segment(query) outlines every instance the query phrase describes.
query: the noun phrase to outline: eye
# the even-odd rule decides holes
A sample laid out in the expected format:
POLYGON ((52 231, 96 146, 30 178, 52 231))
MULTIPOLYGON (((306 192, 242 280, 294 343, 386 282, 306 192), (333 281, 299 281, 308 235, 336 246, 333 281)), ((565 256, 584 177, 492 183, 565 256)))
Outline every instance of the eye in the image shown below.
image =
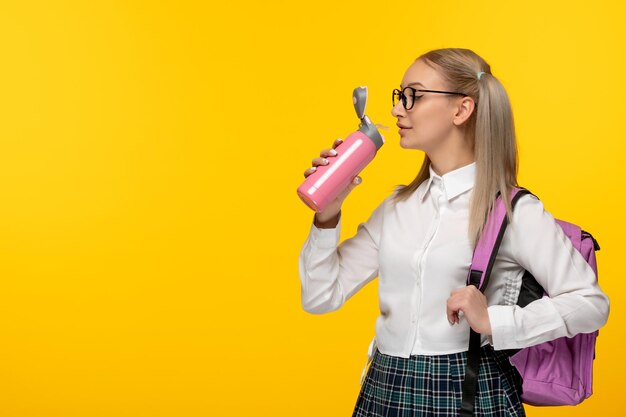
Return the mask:
POLYGON ((416 100, 417 100, 423 97, 423 95, 417 96, 416 94, 415 99, 416 100))

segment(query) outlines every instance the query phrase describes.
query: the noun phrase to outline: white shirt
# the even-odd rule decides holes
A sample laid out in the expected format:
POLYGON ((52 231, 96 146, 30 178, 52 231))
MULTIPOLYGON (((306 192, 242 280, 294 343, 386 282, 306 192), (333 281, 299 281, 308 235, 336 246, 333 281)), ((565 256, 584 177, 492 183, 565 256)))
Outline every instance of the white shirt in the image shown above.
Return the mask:
MULTIPOLYGON (((468 351, 470 328, 465 318, 453 326, 447 321, 446 304, 452 290, 465 286, 473 252, 468 234, 469 204, 475 178, 475 162, 440 176, 430 169, 430 175, 407 200, 394 204, 391 199, 395 191, 377 207, 366 222, 359 224, 356 235, 339 244, 341 217, 336 228, 320 229, 313 224, 299 256, 302 305, 307 312, 319 314, 336 310, 366 284, 378 276, 380 314, 376 322, 375 342, 382 353, 406 358, 413 354, 436 355, 468 351)), ((574 247, 554 218, 534 196, 524 195, 516 204, 512 222, 505 232, 486 292, 492 336, 482 335, 482 344, 491 343, 496 350, 525 347, 564 336, 592 332, 605 325, 609 310, 609 300, 599 287, 593 270, 574 247), (521 308, 516 303, 524 270, 528 270, 550 295, 521 308)))

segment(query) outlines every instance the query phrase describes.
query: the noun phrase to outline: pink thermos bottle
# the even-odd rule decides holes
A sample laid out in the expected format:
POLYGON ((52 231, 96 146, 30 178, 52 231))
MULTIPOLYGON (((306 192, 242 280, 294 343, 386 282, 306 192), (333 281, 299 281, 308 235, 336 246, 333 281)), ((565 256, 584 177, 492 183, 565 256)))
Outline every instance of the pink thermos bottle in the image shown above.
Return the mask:
POLYGON ((357 115, 361 121, 359 129, 351 134, 339 145, 335 148, 337 155, 328 159, 330 164, 318 166, 316 171, 307 177, 296 191, 305 204, 315 211, 320 212, 339 195, 375 156, 378 150, 384 143, 384 139, 370 119, 364 114, 367 100, 367 86, 354 88, 353 95, 353 102, 357 115))

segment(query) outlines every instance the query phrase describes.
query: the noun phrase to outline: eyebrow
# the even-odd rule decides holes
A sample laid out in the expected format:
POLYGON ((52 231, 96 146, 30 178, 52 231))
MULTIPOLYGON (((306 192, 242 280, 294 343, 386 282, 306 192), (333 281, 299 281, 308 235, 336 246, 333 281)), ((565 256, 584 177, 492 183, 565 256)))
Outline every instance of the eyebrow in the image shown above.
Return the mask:
MULTIPOLYGON (((425 87, 424 85, 419 82, 413 82, 408 84, 405 86, 419 85, 423 87, 425 87)), ((405 88, 402 86, 401 84, 401 88, 405 88)))

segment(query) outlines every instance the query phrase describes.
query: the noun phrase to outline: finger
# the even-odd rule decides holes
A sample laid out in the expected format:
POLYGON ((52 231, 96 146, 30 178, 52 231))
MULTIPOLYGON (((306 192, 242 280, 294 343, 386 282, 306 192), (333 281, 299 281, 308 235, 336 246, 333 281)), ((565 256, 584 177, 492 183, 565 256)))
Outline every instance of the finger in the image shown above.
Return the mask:
POLYGON ((453 290, 452 291, 450 294, 452 295, 450 296, 456 295, 465 291, 467 291, 466 287, 461 287, 453 290))
POLYGON ((449 298, 447 302, 447 312, 448 320, 451 324, 455 323, 459 323, 464 314, 463 311, 467 306, 467 302, 463 297, 458 294, 449 298))
POLYGON ((475 285, 467 285, 463 287, 460 289, 468 293, 471 293, 475 291, 479 291, 475 285))
POLYGON ((463 310, 459 310, 456 315, 456 322, 457 324, 461 322, 460 321, 462 318, 463 320, 464 314, 463 310))
POLYGON ((454 307, 450 302, 450 299, 447 304, 446 312, 447 318, 449 322, 451 325, 455 323, 456 319, 456 311, 454 307))
POLYGON ((333 147, 333 149, 340 145, 343 141, 341 138, 339 138, 335 140, 332 147, 333 147))
POLYGON ((448 319, 448 320, 451 326, 457 323, 458 313, 456 312, 452 312, 448 319))
POLYGON ((458 309, 459 308, 459 304, 466 298, 466 293, 465 293, 462 288, 461 290, 453 290, 450 295, 447 301, 448 305, 450 306, 454 306, 454 310, 458 309))
POLYGON ((453 315, 453 320, 455 324, 458 324, 460 321, 460 317, 461 317, 463 313, 462 310, 459 309, 455 311, 453 315))
POLYGON ((316 167, 322 165, 320 166, 328 165, 329 162, 327 158, 323 157, 318 157, 320 158, 314 158, 312 161, 312 166, 316 167))
POLYGON ((336 156, 338 152, 333 149, 325 149, 320 152, 320 157, 329 157, 336 156))
POLYGON ((304 176, 305 178, 314 173, 317 169, 317 167, 311 167, 304 171, 304 176))
POLYGON ((342 201, 349 195, 351 191, 361 183, 361 177, 358 177, 358 176, 353 179, 351 183, 349 183, 347 187, 339 194, 337 198, 342 201))

